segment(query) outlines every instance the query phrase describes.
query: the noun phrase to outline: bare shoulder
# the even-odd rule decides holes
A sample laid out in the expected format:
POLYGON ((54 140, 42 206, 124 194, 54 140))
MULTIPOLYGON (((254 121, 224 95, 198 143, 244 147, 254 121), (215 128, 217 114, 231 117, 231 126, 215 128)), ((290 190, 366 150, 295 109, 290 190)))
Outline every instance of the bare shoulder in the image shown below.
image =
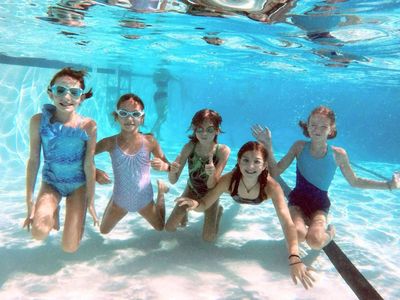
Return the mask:
POLYGON ((295 142, 292 146, 290 151, 292 151, 294 155, 298 155, 303 149, 306 142, 307 141, 301 140, 299 140, 295 142))
POLYGON ((32 125, 36 125, 40 124, 41 119, 42 115, 42 113, 37 113, 39 114, 36 114, 31 117, 30 124, 32 125))
POLYGON ((223 192, 227 192, 229 191, 229 187, 232 177, 232 171, 227 173, 223 175, 222 175, 217 184, 221 189, 223 192))
POLYGON ((152 152, 152 149, 155 149, 159 144, 157 140, 154 136, 153 134, 149 133, 142 133, 142 136, 145 143, 148 149, 150 149, 152 152))
POLYGON ((336 162, 338 165, 342 165, 344 163, 348 163, 348 159, 347 152, 343 148, 332 146, 332 148, 336 162))
POLYGON ((107 137, 100 140, 96 145, 96 152, 101 152, 106 151, 110 152, 115 146, 116 136, 118 135, 112 135, 114 136, 107 137))
POLYGON ((182 155, 189 156, 189 155, 193 150, 195 146, 195 144, 191 141, 187 143, 183 146, 181 153, 182 155))
POLYGON ((83 129, 90 135, 92 135, 96 133, 97 129, 97 125, 95 121, 89 118, 83 118, 82 121, 82 129, 83 129))
POLYGON ((219 144, 218 152, 218 156, 220 157, 224 157, 229 156, 229 155, 231 151, 231 150, 227 145, 223 144, 219 144))

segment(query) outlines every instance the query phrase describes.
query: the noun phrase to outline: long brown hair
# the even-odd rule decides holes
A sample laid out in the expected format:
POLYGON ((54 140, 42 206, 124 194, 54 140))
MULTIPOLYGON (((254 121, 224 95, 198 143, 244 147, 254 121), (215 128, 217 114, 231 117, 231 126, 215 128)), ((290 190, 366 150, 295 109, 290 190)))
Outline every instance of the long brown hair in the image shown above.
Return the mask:
MULTIPOLYGON (((268 158, 268 154, 265 148, 261 143, 253 141, 249 141, 242 146, 239 151, 237 157, 239 162, 245 152, 252 151, 256 151, 260 152, 263 158, 264 162, 267 162, 268 158)), ((260 185, 260 190, 259 195, 261 199, 266 199, 269 197, 265 191, 268 181, 268 168, 265 168, 258 177, 258 181, 260 185)), ((234 189, 235 183, 238 187, 238 184, 242 178, 242 174, 239 167, 239 163, 238 162, 232 172, 232 175, 229 187, 229 191, 232 193, 234 189)))
POLYGON ((303 129, 303 133, 306 137, 310 137, 309 135, 308 128, 308 124, 310 120, 310 118, 314 115, 321 115, 327 117, 330 121, 331 131, 328 136, 327 139, 332 139, 336 137, 337 135, 336 122, 335 118, 335 114, 333 110, 327 107, 323 106, 319 106, 312 111, 307 120, 307 122, 301 121, 299 121, 299 126, 303 129))
POLYGON ((213 125, 217 133, 214 138, 214 142, 217 143, 217 138, 219 133, 221 132, 220 127, 222 122, 222 118, 219 114, 219 113, 211 109, 203 109, 197 112, 196 112, 192 119, 191 123, 191 127, 194 131, 190 136, 189 134, 189 139, 194 143, 198 143, 198 140, 195 133, 195 129, 201 125, 205 120, 209 120, 213 125))

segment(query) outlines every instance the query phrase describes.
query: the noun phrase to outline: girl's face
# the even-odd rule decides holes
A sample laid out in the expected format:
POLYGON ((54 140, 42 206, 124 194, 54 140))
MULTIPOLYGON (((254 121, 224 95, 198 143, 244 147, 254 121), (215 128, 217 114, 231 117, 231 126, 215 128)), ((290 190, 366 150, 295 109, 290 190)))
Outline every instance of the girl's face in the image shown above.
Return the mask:
POLYGON ((215 137, 219 132, 219 130, 214 127, 213 123, 209 120, 204 120, 201 125, 193 129, 197 138, 201 144, 208 144, 213 142, 215 137))
POLYGON ((69 112, 73 112, 79 105, 83 100, 83 91, 81 88, 79 81, 73 78, 66 76, 62 76, 64 77, 57 78, 52 87, 49 88, 52 89, 48 92, 49 96, 53 101, 57 109, 62 111, 69 112))
POLYGON ((326 140, 329 134, 331 133, 332 129, 329 118, 323 115, 319 114, 315 114, 310 117, 310 119, 307 128, 310 138, 316 140, 326 140))
POLYGON ((262 153, 259 151, 247 151, 242 155, 238 162, 239 166, 241 172, 243 177, 251 178, 255 177, 256 179, 267 166, 267 162, 263 159, 262 153))
POLYGON ((121 103, 117 111, 117 119, 123 131, 132 132, 138 130, 144 119, 144 114, 141 106, 137 101, 128 100, 121 103))

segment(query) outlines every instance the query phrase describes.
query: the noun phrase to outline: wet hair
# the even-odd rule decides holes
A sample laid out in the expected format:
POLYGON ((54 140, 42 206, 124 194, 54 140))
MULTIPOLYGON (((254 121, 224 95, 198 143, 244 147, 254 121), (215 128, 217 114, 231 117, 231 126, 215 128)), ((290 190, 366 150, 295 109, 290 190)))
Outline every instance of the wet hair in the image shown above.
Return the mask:
MULTIPOLYGON (((75 70, 70 67, 65 67, 55 74, 51 80, 49 86, 48 90, 51 91, 51 87, 53 86, 57 79, 61 78, 62 77, 70 77, 78 81, 82 90, 85 90, 85 85, 84 78, 87 74, 87 71, 82 69, 83 70, 75 70)), ((89 89, 89 91, 83 94, 84 98, 84 100, 87 99, 91 98, 93 95, 92 89, 89 89)))
POLYGON ((318 106, 320 107, 315 108, 310 114, 307 120, 307 122, 301 121, 298 122, 299 126, 303 129, 303 133, 306 137, 310 137, 309 135, 308 128, 308 124, 310 120, 313 115, 321 115, 327 117, 330 121, 331 131, 328 136, 327 139, 332 139, 336 137, 337 135, 336 123, 335 114, 333 110, 327 107, 323 106, 318 106))
MULTIPOLYGON (((144 110, 145 108, 144 104, 141 98, 135 94, 131 93, 127 93, 127 94, 122 95, 117 102, 116 107, 116 109, 119 109, 122 104, 123 103, 132 99, 133 101, 141 106, 141 110, 144 110)), ((114 120, 117 120, 118 115, 117 114, 114 110, 112 113, 114 120)), ((144 121, 144 114, 143 116, 143 123, 144 121)))
MULTIPOLYGON (((268 158, 268 153, 264 146, 260 143, 255 141, 249 141, 242 146, 239 150, 237 156, 238 161, 233 170, 231 179, 229 187, 229 191, 232 193, 236 184, 237 186, 242 177, 242 174, 239 166, 239 162, 245 152, 252 151, 260 152, 264 161, 267 162, 268 158)), ((266 199, 269 197, 265 191, 268 181, 268 168, 265 168, 258 177, 258 181, 260 185, 260 189, 259 196, 262 199, 266 199)))
POLYGON ((194 143, 195 143, 199 142, 196 136, 195 131, 196 128, 201 126, 201 125, 204 121, 209 120, 217 131, 217 133, 214 138, 214 142, 217 142, 217 139, 218 133, 222 132, 220 128, 222 122, 222 118, 219 114, 219 113, 213 110, 209 109, 203 109, 197 112, 196 112, 192 119, 190 128, 187 130, 194 129, 193 134, 189 135, 189 139, 194 143))

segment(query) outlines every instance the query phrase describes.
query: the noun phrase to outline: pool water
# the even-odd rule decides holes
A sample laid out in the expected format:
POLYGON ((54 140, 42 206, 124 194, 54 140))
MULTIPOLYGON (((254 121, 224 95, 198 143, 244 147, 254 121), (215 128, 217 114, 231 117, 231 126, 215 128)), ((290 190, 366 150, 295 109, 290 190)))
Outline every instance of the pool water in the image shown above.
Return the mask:
MULTIPOLYGON (((211 244, 201 241, 203 214, 191 212, 188 227, 174 233, 156 232, 137 214, 128 214, 108 236, 101 235, 88 216, 83 240, 77 253, 67 254, 60 249, 61 232, 53 232, 44 243, 34 241, 22 227, 25 216, 25 166, 29 149, 28 127, 30 117, 40 111, 42 104, 50 103, 45 90, 53 74, 64 65, 82 66, 89 68, 88 86, 93 88, 94 97, 83 104, 78 112, 97 121, 99 140, 119 131, 111 116, 118 96, 133 91, 144 100, 146 107, 145 133, 151 131, 157 119, 156 106, 152 98, 158 87, 154 81, 154 74, 164 67, 169 73, 167 118, 157 137, 169 160, 174 160, 187 139, 190 120, 197 110, 207 107, 217 110, 223 118, 220 142, 231 146, 232 153, 225 171, 231 170, 235 164, 237 150, 245 142, 252 139, 249 126, 257 122, 271 128, 277 157, 281 157, 294 141, 303 138, 297 122, 305 119, 312 108, 321 104, 334 108, 337 115, 338 135, 331 144, 346 148, 358 176, 379 180, 375 173, 389 179, 394 171, 399 170, 400 61, 398 55, 399 1, 302 1, 294 6, 282 20, 269 24, 254 21, 241 14, 212 17, 184 14, 184 3, 176 10, 143 13, 102 2, 79 12, 83 17, 80 24, 61 23, 49 17, 49 7, 58 6, 57 2, 6 1, 0 5, 0 104, 0 159, 2 170, 0 177, 0 299, 254 299, 357 299, 324 253, 310 250, 306 245, 301 245, 301 253, 306 263, 316 269, 317 280, 313 289, 307 291, 293 284, 288 273, 286 248, 281 228, 271 201, 258 206, 238 206, 226 194, 221 200, 224 209, 217 241, 211 244), (204 37, 219 37, 224 43, 217 45, 208 43, 204 37)), ((335 241, 355 265, 385 299, 400 299, 398 262, 400 258, 400 204, 398 191, 352 189, 338 170, 329 192, 332 203, 330 218, 337 231, 335 241)), ((187 179, 186 171, 166 195, 167 217, 173 208, 175 198, 183 192, 187 179)), ((112 192, 112 185, 98 186, 95 201, 97 212, 101 217, 112 192)), ((96 157, 96 165, 113 176, 109 157, 103 154, 96 157)), ((282 176, 292 188, 295 182, 295 165, 293 164, 282 176)), ((167 181, 166 173, 152 171, 152 182, 156 192, 156 179, 167 181)))

